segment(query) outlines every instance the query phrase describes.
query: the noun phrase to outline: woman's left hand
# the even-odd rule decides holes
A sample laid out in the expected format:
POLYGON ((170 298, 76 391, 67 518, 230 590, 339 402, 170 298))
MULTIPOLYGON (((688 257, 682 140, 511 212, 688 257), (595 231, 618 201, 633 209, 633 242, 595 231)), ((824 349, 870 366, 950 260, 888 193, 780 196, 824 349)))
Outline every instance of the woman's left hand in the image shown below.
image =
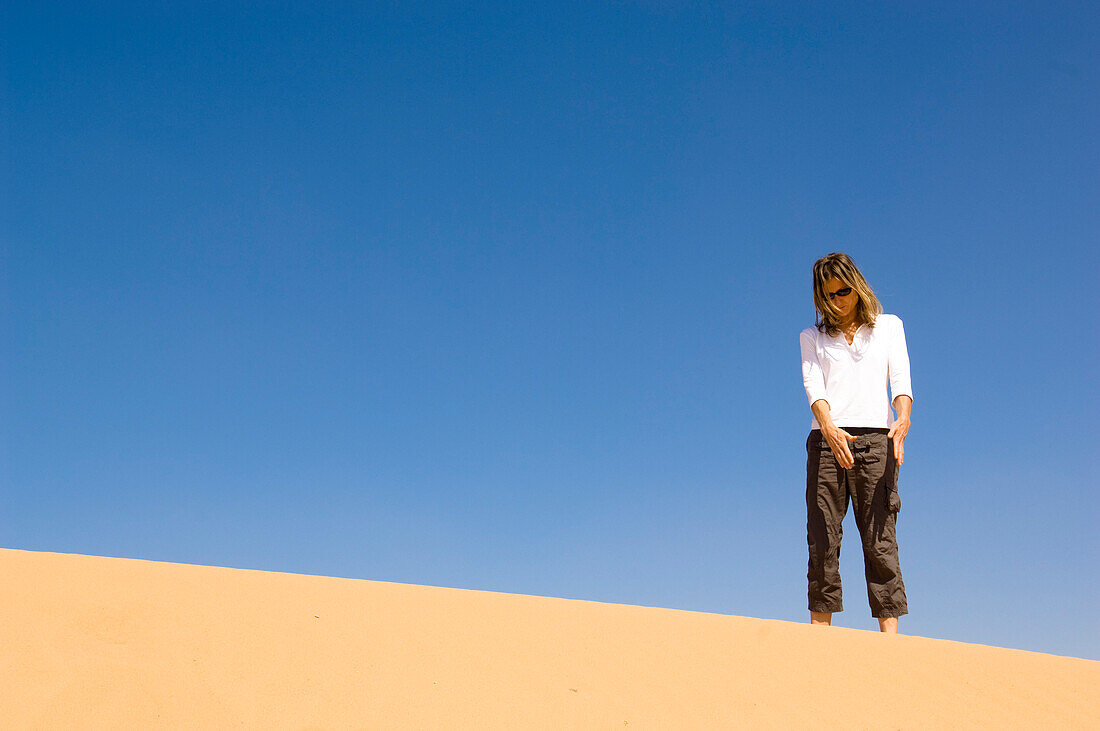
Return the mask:
POLYGON ((904 441, 910 426, 910 420, 907 415, 896 419, 890 429, 887 435, 892 442, 895 457, 899 465, 903 463, 904 451, 904 441))

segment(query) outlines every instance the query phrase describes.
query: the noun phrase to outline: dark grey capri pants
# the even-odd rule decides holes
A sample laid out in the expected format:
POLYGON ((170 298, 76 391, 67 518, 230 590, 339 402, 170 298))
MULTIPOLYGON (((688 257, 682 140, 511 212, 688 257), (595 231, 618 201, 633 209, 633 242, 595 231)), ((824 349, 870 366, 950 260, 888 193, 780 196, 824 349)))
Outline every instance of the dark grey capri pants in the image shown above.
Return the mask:
POLYGON ((851 470, 841 468, 820 430, 811 430, 807 442, 807 482, 808 588, 809 610, 815 612, 841 612, 843 608, 839 561, 843 522, 850 500, 854 506, 857 526, 862 540, 868 596, 872 614, 876 618, 897 617, 908 613, 906 596, 899 563, 895 528, 900 502, 897 490, 898 467, 886 429, 841 427, 858 439, 849 443, 855 463, 851 470))

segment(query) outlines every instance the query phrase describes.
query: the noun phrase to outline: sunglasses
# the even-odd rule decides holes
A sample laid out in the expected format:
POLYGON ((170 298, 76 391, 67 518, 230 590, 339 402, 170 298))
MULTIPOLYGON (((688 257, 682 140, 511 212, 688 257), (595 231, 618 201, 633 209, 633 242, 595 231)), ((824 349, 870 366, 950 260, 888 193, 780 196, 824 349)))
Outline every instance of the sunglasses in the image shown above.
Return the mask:
POLYGON ((826 293, 830 301, 838 297, 845 297, 852 293, 852 287, 845 287, 831 293, 826 293))

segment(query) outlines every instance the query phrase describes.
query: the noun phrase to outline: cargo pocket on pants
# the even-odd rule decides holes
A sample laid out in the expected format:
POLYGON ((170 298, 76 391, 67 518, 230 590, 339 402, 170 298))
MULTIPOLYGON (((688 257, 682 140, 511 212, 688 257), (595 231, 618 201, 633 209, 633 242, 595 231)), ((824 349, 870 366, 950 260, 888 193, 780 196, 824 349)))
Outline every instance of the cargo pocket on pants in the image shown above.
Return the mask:
POLYGON ((853 442, 850 446, 850 450, 853 456, 854 461, 861 462, 865 464, 872 464, 879 462, 879 456, 876 454, 871 445, 867 444, 862 445, 857 442, 853 442))
POLYGON ((888 486, 887 493, 887 512, 892 513, 898 513, 901 508, 901 500, 898 491, 899 466, 895 462, 894 466, 892 478, 888 486))

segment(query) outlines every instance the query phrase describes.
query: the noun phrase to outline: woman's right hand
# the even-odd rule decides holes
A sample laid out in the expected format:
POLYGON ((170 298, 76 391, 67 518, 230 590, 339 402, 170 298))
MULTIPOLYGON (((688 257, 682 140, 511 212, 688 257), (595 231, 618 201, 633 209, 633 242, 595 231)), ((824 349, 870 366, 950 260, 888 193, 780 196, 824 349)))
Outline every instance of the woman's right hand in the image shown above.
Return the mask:
POLYGON ((848 445, 848 441, 854 441, 857 437, 849 434, 841 428, 835 427, 823 429, 823 433, 830 446, 832 451, 840 466, 844 469, 851 469, 854 465, 854 457, 848 445))

